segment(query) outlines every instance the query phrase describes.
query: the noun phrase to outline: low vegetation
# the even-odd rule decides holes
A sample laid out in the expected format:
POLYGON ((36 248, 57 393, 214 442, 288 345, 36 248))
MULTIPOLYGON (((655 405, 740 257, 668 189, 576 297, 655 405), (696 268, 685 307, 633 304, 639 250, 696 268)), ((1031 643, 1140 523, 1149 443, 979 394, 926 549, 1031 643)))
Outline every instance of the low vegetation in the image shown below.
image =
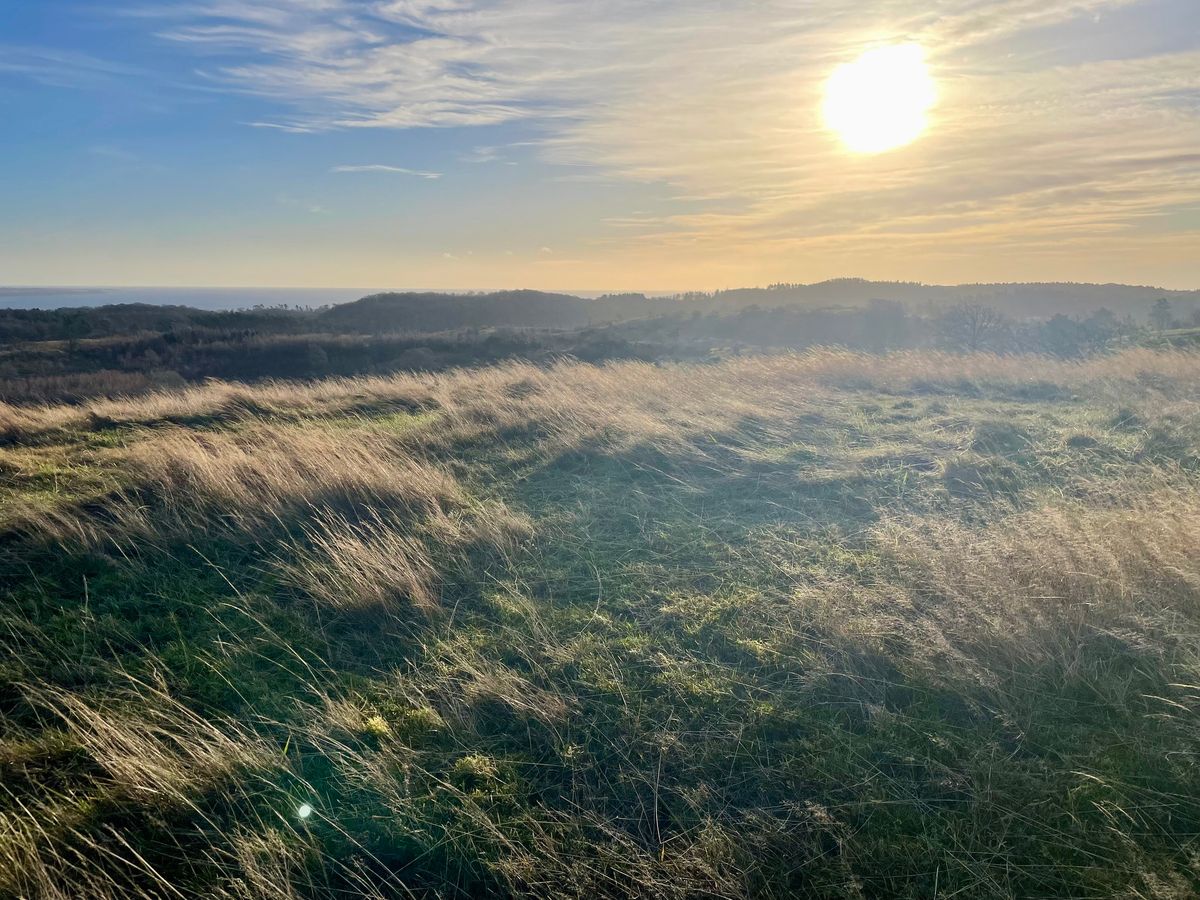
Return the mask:
POLYGON ((1200 353, 1132 348, 1082 359, 915 350, 876 355, 826 350, 695 363, 510 363, 468 370, 251 384, 214 381, 70 403, 0 405, 0 896, 40 898, 622 897, 1195 897, 1200 882, 1200 353))

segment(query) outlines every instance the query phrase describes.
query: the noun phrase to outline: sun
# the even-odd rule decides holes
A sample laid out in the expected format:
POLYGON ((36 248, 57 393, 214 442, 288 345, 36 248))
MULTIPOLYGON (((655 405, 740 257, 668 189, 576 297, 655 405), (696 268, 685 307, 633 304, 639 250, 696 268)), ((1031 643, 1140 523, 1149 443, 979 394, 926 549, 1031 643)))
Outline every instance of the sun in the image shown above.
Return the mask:
POLYGON ((848 150, 863 154, 875 154, 902 147, 915 141, 926 129, 929 112, 937 98, 936 84, 925 62, 924 49, 916 44, 883 46, 866 52, 855 60, 837 68, 827 81, 823 111, 826 125, 839 136, 848 150))

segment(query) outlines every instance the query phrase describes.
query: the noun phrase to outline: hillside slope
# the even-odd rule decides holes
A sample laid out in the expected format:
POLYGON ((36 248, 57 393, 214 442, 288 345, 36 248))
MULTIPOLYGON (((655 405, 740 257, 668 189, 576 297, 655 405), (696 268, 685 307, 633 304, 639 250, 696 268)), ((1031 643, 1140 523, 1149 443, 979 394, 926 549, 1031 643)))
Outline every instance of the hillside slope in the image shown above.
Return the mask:
MULTIPOLYGON (((325 308, 276 307, 218 311, 140 303, 120 303, 74 308, 0 308, 0 343, 132 336, 142 332, 242 329, 260 334, 330 333, 351 334, 429 333, 490 328, 577 329, 594 325, 676 315, 736 315, 754 307, 812 311, 867 307, 880 300, 903 304, 911 314, 929 315, 961 303, 990 305, 1013 319, 1046 319, 1058 314, 1085 317, 1102 309, 1145 322, 1156 300, 1168 299, 1177 318, 1187 323, 1200 308, 1200 291, 1176 291, 1144 286, 1055 283, 970 284, 949 286, 846 278, 811 284, 782 284, 769 287, 650 297, 640 294, 616 294, 590 299, 569 294, 517 289, 485 293, 401 292, 380 293, 325 308)), ((112 289, 102 297, 120 298, 120 289, 112 289)), ((296 303, 305 297, 297 292, 296 303)))
POLYGON ((903 282, 878 282, 855 278, 845 278, 810 284, 781 284, 766 288, 736 289, 696 297, 709 305, 718 308, 735 309, 750 305, 813 308, 841 306, 860 306, 879 300, 899 302, 916 312, 941 309, 960 303, 986 303, 1014 318, 1047 318, 1054 315, 1086 316, 1103 307, 1119 315, 1132 315, 1142 320, 1159 298, 1166 298, 1182 313, 1189 315, 1200 306, 1200 291, 1170 290, 1148 286, 1076 283, 994 283, 939 285, 903 282))
POLYGON ((62 898, 440 896, 1191 897, 1200 887, 1200 354, 1134 350, 1085 362, 913 352, 874 356, 828 351, 699 365, 509 365, 450 373, 249 386, 218 382, 126 400, 0 409, 0 896, 62 898))

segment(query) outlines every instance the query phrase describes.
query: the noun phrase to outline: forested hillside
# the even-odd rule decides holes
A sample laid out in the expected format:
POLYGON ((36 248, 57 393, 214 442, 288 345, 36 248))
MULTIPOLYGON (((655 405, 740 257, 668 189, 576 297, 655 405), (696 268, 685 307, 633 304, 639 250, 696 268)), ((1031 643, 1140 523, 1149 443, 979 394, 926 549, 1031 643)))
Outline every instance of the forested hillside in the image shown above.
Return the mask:
POLYGON ((983 286, 969 290, 851 281, 665 298, 623 295, 592 299, 527 291, 486 294, 377 294, 351 303, 314 309, 283 307, 224 312, 142 305, 53 310, 0 310, 0 400, 30 402, 128 394, 217 377, 246 381, 427 371, 517 359, 545 364, 556 359, 694 361, 722 359, 748 352, 792 350, 833 345, 875 352, 919 348, 972 352, 1039 353, 1071 359, 1135 344, 1192 344, 1196 305, 1190 295, 1154 296, 1152 289, 1062 285, 983 286), (1069 315, 1057 310, 1104 297, 1120 302, 1069 315), (1038 314, 1018 315, 1023 304, 1036 306, 1038 314), (902 299, 871 297, 890 293, 902 299))

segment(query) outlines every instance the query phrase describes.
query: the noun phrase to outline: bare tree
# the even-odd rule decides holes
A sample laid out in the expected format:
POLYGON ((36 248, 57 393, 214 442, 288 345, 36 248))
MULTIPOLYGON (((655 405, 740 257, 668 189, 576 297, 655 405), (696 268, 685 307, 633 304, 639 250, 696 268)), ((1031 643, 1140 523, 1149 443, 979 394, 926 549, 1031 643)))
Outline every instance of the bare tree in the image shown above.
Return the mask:
POLYGON ((977 303, 963 303, 946 310, 937 320, 937 330, 942 343, 955 349, 973 352, 986 349, 998 349, 1009 329, 1008 319, 997 308, 977 303))
POLYGON ((1167 298, 1160 298, 1155 303, 1151 311, 1150 317, 1153 325, 1159 332, 1168 330, 1175 324, 1170 302, 1167 298))

